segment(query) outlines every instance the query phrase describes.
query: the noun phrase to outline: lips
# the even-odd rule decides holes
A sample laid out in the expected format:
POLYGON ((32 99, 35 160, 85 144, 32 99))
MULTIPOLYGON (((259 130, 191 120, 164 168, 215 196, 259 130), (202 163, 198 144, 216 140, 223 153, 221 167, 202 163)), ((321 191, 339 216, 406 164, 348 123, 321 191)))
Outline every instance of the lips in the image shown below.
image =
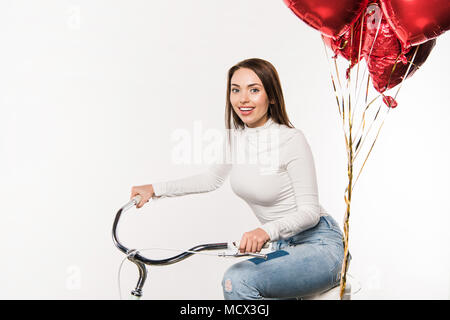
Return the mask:
POLYGON ((241 114, 244 115, 249 115, 255 108, 256 107, 252 107, 240 106, 239 109, 241 114))

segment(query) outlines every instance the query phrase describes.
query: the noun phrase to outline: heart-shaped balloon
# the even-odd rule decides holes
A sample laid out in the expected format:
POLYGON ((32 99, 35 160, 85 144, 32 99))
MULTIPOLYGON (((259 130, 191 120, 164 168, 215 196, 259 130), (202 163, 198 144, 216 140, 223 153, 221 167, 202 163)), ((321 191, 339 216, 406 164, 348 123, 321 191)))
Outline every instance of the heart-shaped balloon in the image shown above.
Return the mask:
POLYGON ((344 34, 357 19, 361 13, 366 7, 368 3, 368 0, 283 0, 288 7, 302 20, 309 25, 318 30, 323 34, 330 37, 336 38, 344 34))
POLYGON ((361 33, 361 24, 359 19, 352 27, 352 28, 336 39, 331 38, 323 35, 323 41, 334 51, 335 57, 338 55, 342 56, 350 62, 349 68, 351 68, 356 64, 362 59, 362 51, 358 59, 358 54, 360 51, 360 46, 362 49, 362 44, 364 40, 365 30, 361 33), (363 35, 363 37, 360 36, 363 35))
MULTIPOLYGON (((351 68, 361 60, 363 56, 368 57, 373 49, 374 41, 379 29, 381 28, 382 12, 377 3, 374 3, 369 5, 360 17, 355 22, 348 31, 336 39, 324 36, 323 37, 324 42, 332 49, 335 54, 335 58, 339 55, 347 59, 350 63, 347 74, 351 68)), ((399 46, 398 41, 395 41, 394 45, 399 46)))
POLYGON ((407 48, 412 45, 417 45, 435 38, 444 32, 450 29, 450 0, 380 0, 381 6, 385 16, 397 36, 402 42, 403 46, 407 48))
POLYGON ((365 43, 366 47, 364 51, 369 71, 374 87, 378 92, 382 93, 387 90, 396 86, 406 77, 411 77, 427 59, 436 42, 435 38, 417 46, 413 46, 405 50, 390 27, 385 18, 382 18, 381 24, 375 39, 375 30, 368 30, 366 34, 366 39, 374 39, 372 51, 367 50, 370 44, 370 40, 365 43), (407 75, 406 74, 411 63, 411 66, 407 75))

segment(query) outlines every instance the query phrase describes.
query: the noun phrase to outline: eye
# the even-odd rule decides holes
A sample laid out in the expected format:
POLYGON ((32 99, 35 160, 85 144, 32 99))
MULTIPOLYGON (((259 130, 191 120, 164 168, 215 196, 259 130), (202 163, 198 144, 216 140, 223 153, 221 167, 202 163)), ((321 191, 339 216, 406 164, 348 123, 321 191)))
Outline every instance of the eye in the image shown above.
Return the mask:
POLYGON ((261 91, 260 90, 256 88, 252 88, 250 91, 254 93, 261 91))
POLYGON ((239 91, 237 88, 232 88, 231 91, 233 93, 235 93, 239 91))

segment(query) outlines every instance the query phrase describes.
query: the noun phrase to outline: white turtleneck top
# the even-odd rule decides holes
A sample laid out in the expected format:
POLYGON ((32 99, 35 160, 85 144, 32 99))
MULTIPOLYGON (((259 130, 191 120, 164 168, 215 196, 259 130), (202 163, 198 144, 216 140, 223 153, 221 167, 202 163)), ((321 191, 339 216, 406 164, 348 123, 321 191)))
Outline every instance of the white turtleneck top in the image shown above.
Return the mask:
POLYGON ((215 190, 221 186, 229 175, 233 192, 247 203, 262 225, 260 226, 269 236, 271 241, 287 238, 315 226, 321 217, 329 215, 319 203, 318 190, 314 162, 310 147, 301 131, 275 122, 270 118, 263 126, 251 128, 245 125, 245 129, 230 130, 231 142, 227 139, 227 135, 222 135, 221 153, 205 172, 177 180, 153 183, 155 197, 159 198, 180 196, 191 194, 209 192, 215 190))

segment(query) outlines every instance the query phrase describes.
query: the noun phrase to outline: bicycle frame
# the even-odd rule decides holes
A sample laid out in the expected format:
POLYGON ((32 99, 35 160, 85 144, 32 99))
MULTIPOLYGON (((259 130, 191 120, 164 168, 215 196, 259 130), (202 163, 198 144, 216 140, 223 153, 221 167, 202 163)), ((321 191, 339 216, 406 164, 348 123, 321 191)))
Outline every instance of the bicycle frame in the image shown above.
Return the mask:
MULTIPOLYGON (((128 248, 119 241, 117 234, 117 227, 121 216, 123 212, 136 205, 140 202, 141 198, 139 195, 132 199, 117 212, 113 225, 112 232, 112 238, 115 245, 118 249, 127 255, 127 259, 134 263, 137 267, 139 272, 139 278, 135 289, 130 292, 132 296, 139 299, 143 296, 143 287, 147 278, 147 269, 146 265, 167 265, 177 263, 198 252, 208 250, 221 250, 230 248, 228 242, 216 243, 211 243, 198 245, 179 254, 168 258, 157 260, 147 258, 141 255, 137 250, 128 248)), ((224 254, 218 254, 218 256, 232 256, 236 257, 249 256, 255 256, 267 259, 267 255, 258 253, 249 253, 224 254)))

